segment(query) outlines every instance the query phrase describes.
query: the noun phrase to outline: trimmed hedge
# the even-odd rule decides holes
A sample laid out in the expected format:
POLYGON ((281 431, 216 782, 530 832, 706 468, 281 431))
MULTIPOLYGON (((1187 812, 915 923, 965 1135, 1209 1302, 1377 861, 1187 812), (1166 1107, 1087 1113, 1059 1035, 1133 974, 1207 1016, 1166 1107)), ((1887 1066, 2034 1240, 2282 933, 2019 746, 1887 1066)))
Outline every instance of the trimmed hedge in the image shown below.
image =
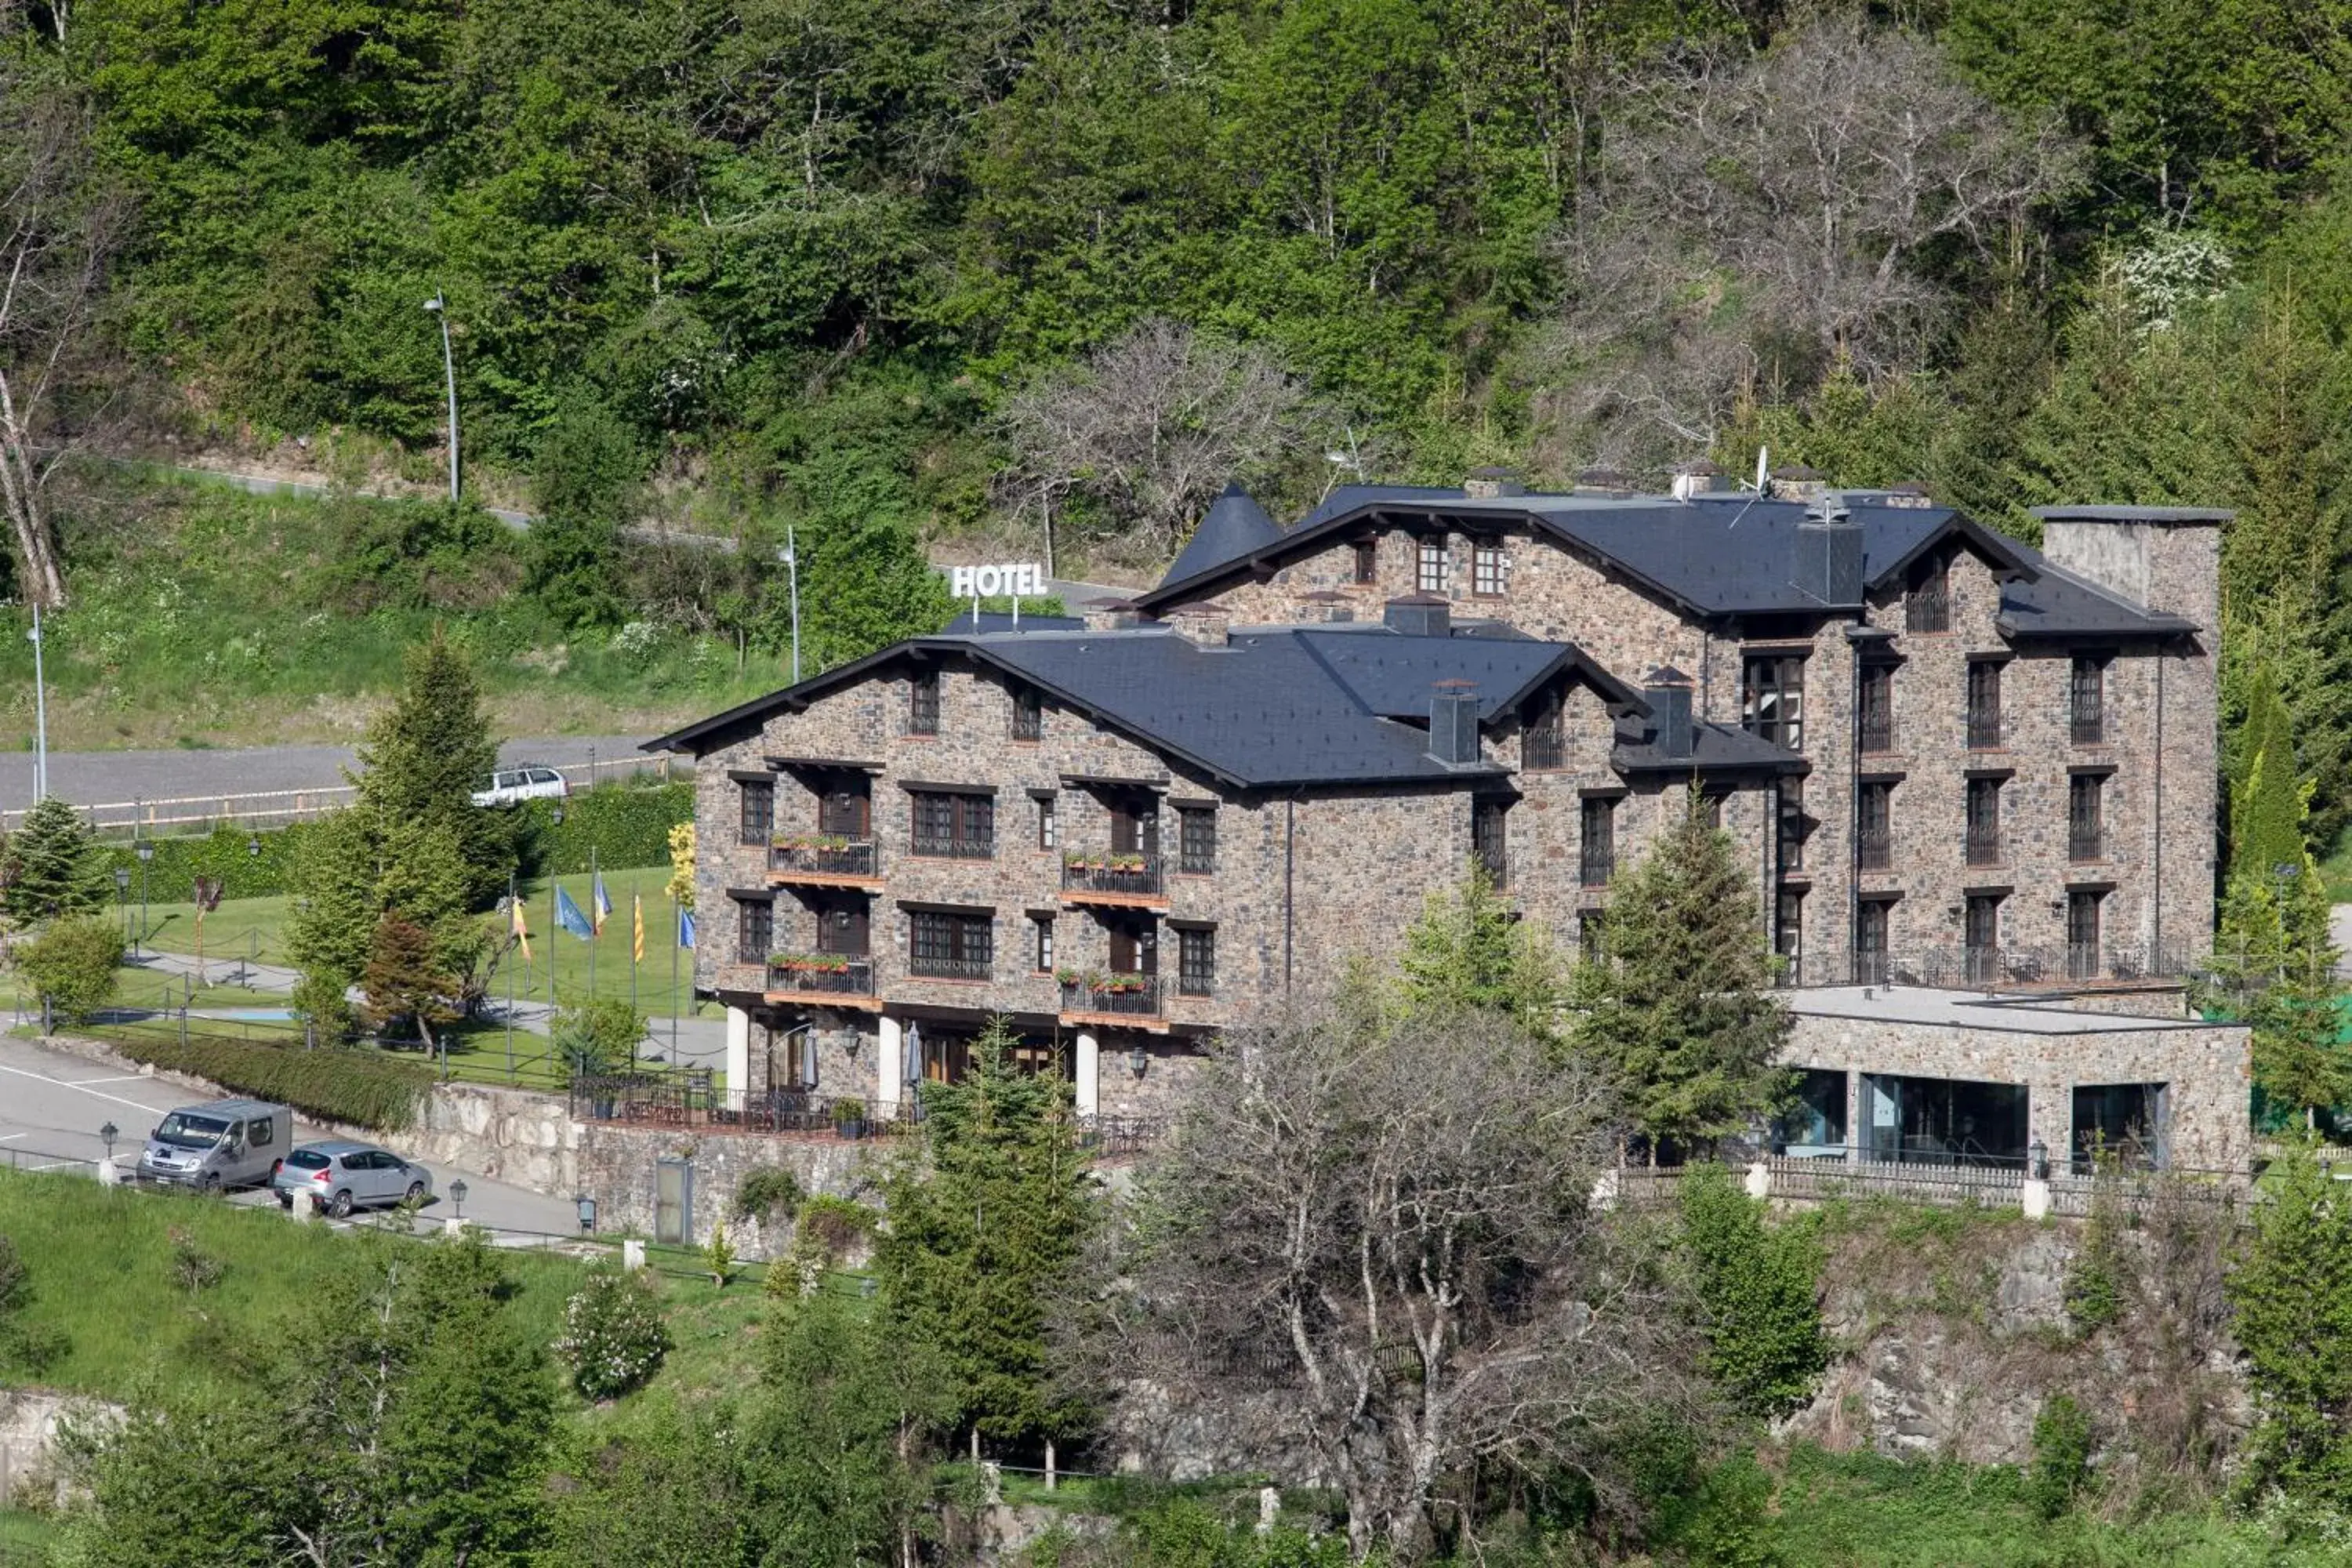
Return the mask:
MULTIPOLYGON (((517 809, 521 871, 530 876, 585 873, 593 846, 603 867, 614 869, 668 864, 667 834, 673 826, 692 816, 693 794, 690 783, 681 781, 646 786, 605 783, 564 801, 564 821, 553 822, 553 802, 533 801, 517 809)), ((224 826, 207 835, 155 838, 144 881, 152 902, 190 902, 198 876, 221 879, 227 900, 289 894, 305 837, 314 827, 305 823, 257 832, 224 826)), ((130 871, 129 899, 138 900, 142 886, 142 865, 130 843, 107 844, 109 872, 118 867, 130 871)))
POLYGON ((524 872, 533 876, 582 874, 590 869, 592 847, 602 868, 614 868, 662 866, 668 863, 667 836, 672 826, 693 817, 693 786, 688 781, 637 787, 608 784, 575 794, 563 803, 564 819, 559 826, 552 821, 555 801, 530 801, 519 809, 522 821, 517 840, 524 872))
POLYGON ((134 1060, 205 1079, 235 1093, 282 1103, 312 1117, 396 1133, 412 1126, 434 1079, 431 1068, 368 1050, 328 1047, 314 1049, 195 1034, 185 1040, 100 1031, 113 1047, 134 1060))

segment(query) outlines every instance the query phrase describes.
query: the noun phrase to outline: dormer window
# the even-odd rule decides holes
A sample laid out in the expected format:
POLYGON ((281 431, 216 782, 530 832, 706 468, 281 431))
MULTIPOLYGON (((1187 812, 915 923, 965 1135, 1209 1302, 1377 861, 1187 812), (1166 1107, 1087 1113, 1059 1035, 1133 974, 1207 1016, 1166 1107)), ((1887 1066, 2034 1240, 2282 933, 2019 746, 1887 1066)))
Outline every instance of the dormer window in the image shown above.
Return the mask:
POLYGON ((1375 584, 1378 580, 1378 545, 1375 540, 1362 540, 1352 544, 1352 582, 1359 585, 1375 584))
POLYGON ((1042 700, 1036 689, 1024 686, 1014 686, 1010 694, 1010 737, 1015 742, 1038 742, 1042 736, 1042 700))
POLYGON ((1528 710, 1522 742, 1522 766, 1528 770, 1559 769, 1567 764, 1564 710, 1561 694, 1557 688, 1536 699, 1528 710))

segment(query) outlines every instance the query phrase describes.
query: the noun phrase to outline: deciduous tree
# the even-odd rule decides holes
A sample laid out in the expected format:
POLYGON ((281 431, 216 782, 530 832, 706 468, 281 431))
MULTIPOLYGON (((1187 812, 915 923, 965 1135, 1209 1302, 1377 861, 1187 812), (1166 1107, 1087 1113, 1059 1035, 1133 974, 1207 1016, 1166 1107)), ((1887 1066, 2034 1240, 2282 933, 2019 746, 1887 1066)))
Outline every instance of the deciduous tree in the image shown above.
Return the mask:
POLYGON ((1662 1410, 1696 1411, 1675 1313, 1659 1279, 1628 1255, 1588 1195, 1611 1160, 1617 1110, 1598 1073, 1553 1054, 1499 1013, 1397 1016, 1371 995, 1306 1004, 1226 1034, 1183 1091, 1173 1135, 1149 1161, 1100 1259, 1100 1297, 1071 1316, 1072 1367, 1119 1378, 1131 1427, 1165 1428, 1173 1418, 1230 1424, 1257 1440, 1293 1444, 1346 1500, 1352 1555, 1411 1561, 1427 1550, 1444 1489, 1478 1467, 1565 1468, 1588 1480, 1606 1510, 1631 1507, 1623 1435, 1662 1410))

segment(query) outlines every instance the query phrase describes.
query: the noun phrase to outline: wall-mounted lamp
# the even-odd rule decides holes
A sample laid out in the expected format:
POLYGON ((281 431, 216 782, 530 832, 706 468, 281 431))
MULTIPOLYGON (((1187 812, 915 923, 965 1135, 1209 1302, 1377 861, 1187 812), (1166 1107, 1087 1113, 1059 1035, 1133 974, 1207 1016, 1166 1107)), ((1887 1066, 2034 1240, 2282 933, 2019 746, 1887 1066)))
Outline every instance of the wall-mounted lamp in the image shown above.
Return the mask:
POLYGON ((1130 1049, 1129 1060, 1130 1068, 1134 1076, 1139 1079, 1145 1075, 1149 1063, 1148 1049, 1139 1042, 1130 1049))
POLYGON ((2032 1180, 2046 1181, 2050 1173, 2050 1167, 2047 1145, 2042 1138, 2036 1136, 2030 1144, 2028 1152, 2029 1172, 2032 1180))
POLYGON ((592 1196, 583 1194, 574 1197, 581 1230, 584 1235, 594 1232, 597 1209, 597 1200, 592 1196))

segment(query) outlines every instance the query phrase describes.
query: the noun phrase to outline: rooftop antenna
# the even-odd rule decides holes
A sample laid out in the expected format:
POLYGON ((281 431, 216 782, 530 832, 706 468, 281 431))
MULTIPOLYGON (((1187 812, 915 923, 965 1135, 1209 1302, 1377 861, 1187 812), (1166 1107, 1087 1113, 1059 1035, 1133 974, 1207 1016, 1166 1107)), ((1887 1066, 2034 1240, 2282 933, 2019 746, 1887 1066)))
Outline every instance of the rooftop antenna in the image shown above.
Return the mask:
POLYGON ((1769 479, 1768 458, 1769 447, 1759 444, 1753 488, 1760 495, 1765 491, 1769 479))

